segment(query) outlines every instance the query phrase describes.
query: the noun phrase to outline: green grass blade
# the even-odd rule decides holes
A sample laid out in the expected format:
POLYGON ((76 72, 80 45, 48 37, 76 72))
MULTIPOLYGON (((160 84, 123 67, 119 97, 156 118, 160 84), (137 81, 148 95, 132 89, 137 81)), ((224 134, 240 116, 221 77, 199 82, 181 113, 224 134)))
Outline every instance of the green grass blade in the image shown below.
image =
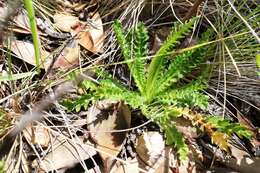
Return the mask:
POLYGON ((260 54, 257 54, 256 57, 256 63, 260 71, 260 54))
POLYGON ((36 22, 35 18, 35 14, 33 6, 33 1, 31 0, 24 0, 24 4, 26 9, 27 10, 30 24, 32 35, 34 45, 35 55, 36 68, 38 73, 40 72, 40 57, 41 59, 40 54, 41 56, 40 51, 40 44, 38 35, 36 22))
POLYGON ((31 76, 31 77, 35 75, 37 73, 35 72, 24 72, 26 73, 12 74, 13 75, 7 74, 0 74, 0 82, 11 81, 20 79, 25 78, 31 76))
POLYGON ((256 63, 259 69, 258 75, 260 76, 260 54, 257 54, 256 57, 256 63))

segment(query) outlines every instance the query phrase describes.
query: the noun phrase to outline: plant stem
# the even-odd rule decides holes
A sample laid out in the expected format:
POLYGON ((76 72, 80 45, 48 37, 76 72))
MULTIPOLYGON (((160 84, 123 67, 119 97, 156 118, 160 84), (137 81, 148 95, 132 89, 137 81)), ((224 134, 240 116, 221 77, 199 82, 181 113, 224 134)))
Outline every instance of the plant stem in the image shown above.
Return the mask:
POLYGON ((33 1, 31 0, 24 0, 24 4, 26 9, 27 10, 30 23, 30 24, 32 35, 34 45, 35 55, 35 59, 36 67, 38 74, 40 71, 40 44, 38 35, 37 31, 37 27, 35 18, 35 14, 33 6, 33 1))

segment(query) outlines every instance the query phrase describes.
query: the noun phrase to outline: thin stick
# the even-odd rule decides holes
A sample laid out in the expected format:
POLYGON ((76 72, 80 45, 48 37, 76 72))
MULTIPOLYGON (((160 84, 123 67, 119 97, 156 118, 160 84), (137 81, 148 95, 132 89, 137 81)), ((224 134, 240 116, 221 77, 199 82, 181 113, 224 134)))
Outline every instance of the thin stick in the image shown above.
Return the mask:
POLYGON ((204 0, 196 0, 192 7, 191 6, 191 10, 190 8, 188 12, 183 19, 183 21, 189 20, 192 16, 196 13, 199 6, 204 0))

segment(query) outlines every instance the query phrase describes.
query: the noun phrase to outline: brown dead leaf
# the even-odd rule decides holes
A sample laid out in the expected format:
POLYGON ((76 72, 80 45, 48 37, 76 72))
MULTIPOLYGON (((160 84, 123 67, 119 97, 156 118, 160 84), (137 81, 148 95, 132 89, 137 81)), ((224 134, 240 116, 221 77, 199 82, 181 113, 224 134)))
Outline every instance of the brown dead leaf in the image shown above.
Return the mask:
POLYGON ((145 132, 143 135, 138 137, 137 145, 136 150, 137 154, 137 158, 131 159, 133 160, 128 160, 127 163, 123 163, 118 161, 112 167, 110 172, 113 173, 126 173, 130 172, 132 173, 139 172, 160 173, 165 172, 169 172, 169 158, 168 154, 170 150, 170 148, 169 147, 165 147, 165 142, 163 141, 163 137, 157 132, 145 132))
POLYGON ((57 68, 64 69, 62 70, 68 69, 74 66, 79 64, 79 59, 80 49, 78 44, 78 40, 74 39, 72 39, 67 45, 64 49, 60 54, 56 60, 53 66, 53 68, 57 68))
MULTIPOLYGON (((29 22, 29 18, 25 9, 20 9, 17 14, 18 15, 14 16, 13 21, 15 25, 11 26, 10 25, 10 30, 14 31, 14 32, 26 34, 31 34, 31 31, 29 22)), ((41 30, 39 30, 36 32, 40 35, 46 35, 45 33, 41 32, 41 30)))
MULTIPOLYGON (((35 58, 34 47, 32 43, 31 42, 27 42, 18 40, 13 40, 11 44, 11 51, 15 53, 19 59, 20 59, 32 65, 36 66, 35 58)), ((43 68, 44 68, 44 63, 45 59, 49 56, 49 52, 42 50, 41 51, 41 58, 40 67, 43 68)))
POLYGON ((145 132, 142 136, 138 137, 136 151, 138 155, 138 157, 139 167, 146 170, 150 172, 157 172, 156 169, 160 167, 161 164, 164 164, 165 148, 165 143, 161 134, 157 132, 145 132))
POLYGON ((92 24, 88 26, 87 30, 88 31, 79 33, 79 44, 86 49, 94 53, 97 53, 102 51, 105 35, 104 34, 103 28, 102 21, 100 17, 99 13, 95 13, 91 20, 92 20, 92 24))
MULTIPOLYGON (((92 138, 97 144, 97 148, 102 150, 114 156, 115 156, 120 152, 122 144, 126 136, 126 132, 111 132, 109 131, 126 129, 130 127, 131 117, 131 113, 127 105, 125 105, 121 102, 114 102, 107 100, 101 101, 89 108, 88 113, 87 120, 88 128, 92 133, 90 134, 92 138)), ((100 153, 101 157, 105 161, 109 156, 100 153)))
POLYGON ((233 157, 228 158, 230 159, 220 160, 228 167, 230 167, 242 173, 258 173, 260 169, 260 158, 258 157, 251 157, 247 152, 240 149, 232 145, 230 145, 231 153, 232 151, 232 156, 235 156, 233 157))
POLYGON ((79 141, 75 142, 71 140, 67 140, 63 139, 64 138, 60 136, 56 136, 51 148, 51 151, 43 158, 41 160, 37 159, 33 161, 32 166, 34 168, 39 168, 39 166, 41 170, 45 172, 48 172, 56 170, 61 171, 67 171, 65 170, 72 167, 76 164, 87 159, 88 159, 96 154, 96 151, 90 149, 88 145, 80 142, 79 141))
POLYGON ((70 15, 68 14, 55 14, 53 18, 54 18, 54 25, 60 30, 65 32, 69 32, 73 35, 74 35, 78 34, 77 38, 79 39, 79 44, 86 49, 94 53, 97 53, 102 51, 102 49, 104 41, 105 36, 104 33, 102 21, 100 17, 99 13, 95 13, 90 22, 86 23, 80 22, 78 18, 70 15))
MULTIPOLYGON (((28 34, 32 32, 30 32, 29 20, 27 16, 27 12, 24 9, 20 8, 17 12, 15 16, 13 16, 12 21, 13 22, 15 26, 12 26, 8 28, 16 32, 28 34)), ((6 6, 1 6, 0 9, 0 20, 3 21, 4 21, 7 16, 8 18, 8 16, 10 12, 10 7, 6 6)))
POLYGON ((36 126, 27 127, 24 131, 23 134, 27 141, 33 144, 37 144, 44 148, 47 148, 50 142, 50 137, 49 130, 42 126, 38 125, 36 126))
POLYGON ((220 151, 218 148, 214 147, 206 147, 214 156, 214 157, 228 168, 231 168, 239 172, 240 173, 258 173, 260 169, 260 158, 258 157, 253 157, 246 151, 242 147, 238 146, 240 145, 239 143, 234 145, 232 144, 229 146, 232 156, 231 158, 230 154, 227 158, 222 152, 218 152, 220 151))
POLYGON ((19 27, 29 32, 27 33, 30 33, 30 28, 29 19, 27 15, 27 13, 24 9, 20 9, 22 10, 19 10, 18 14, 15 16, 13 20, 14 22, 17 26, 18 27, 19 27))
POLYGON ((79 21, 79 19, 77 17, 73 16, 70 14, 55 14, 53 17, 54 22, 54 26, 58 28, 60 30, 66 32, 71 32, 73 26, 75 26, 79 21))

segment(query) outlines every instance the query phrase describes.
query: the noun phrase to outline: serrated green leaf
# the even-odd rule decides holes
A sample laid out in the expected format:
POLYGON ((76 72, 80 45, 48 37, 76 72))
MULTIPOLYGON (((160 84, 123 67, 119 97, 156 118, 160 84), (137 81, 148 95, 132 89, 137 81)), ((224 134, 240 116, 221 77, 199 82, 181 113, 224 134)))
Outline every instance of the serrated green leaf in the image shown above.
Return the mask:
POLYGON ((156 53, 152 60, 151 64, 149 65, 146 86, 146 97, 148 101, 148 102, 152 100, 154 96, 154 95, 158 94, 158 88, 162 84, 158 82, 158 76, 162 76, 159 74, 161 73, 163 68, 165 68, 163 65, 166 57, 170 55, 167 54, 172 51, 178 43, 178 39, 179 40, 185 36, 189 32, 193 25, 196 19, 194 18, 184 24, 176 23, 172 31, 167 39, 161 47, 156 53))
POLYGON ((166 142, 169 146, 170 145, 174 144, 178 152, 180 160, 186 160, 188 157, 188 150, 189 152, 188 146, 187 146, 183 137, 182 134, 179 133, 176 127, 172 126, 166 126, 168 127, 164 127, 166 138, 166 142))

